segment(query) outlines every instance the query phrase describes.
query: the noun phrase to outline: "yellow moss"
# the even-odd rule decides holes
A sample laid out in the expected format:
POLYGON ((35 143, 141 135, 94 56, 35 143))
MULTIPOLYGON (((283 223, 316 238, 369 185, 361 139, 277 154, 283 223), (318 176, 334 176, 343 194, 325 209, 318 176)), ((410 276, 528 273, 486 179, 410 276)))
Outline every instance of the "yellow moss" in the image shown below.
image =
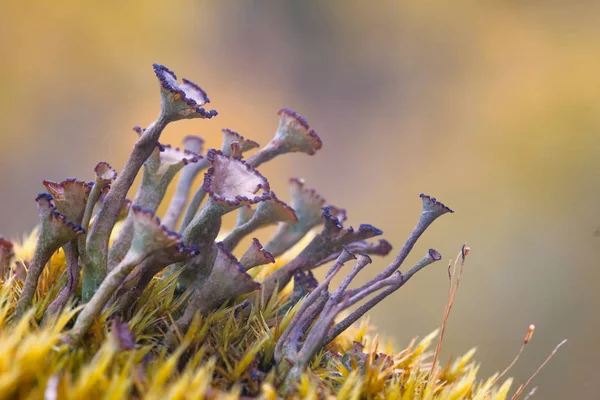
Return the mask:
MULTIPOLYGON (((205 316, 196 318, 188 332, 177 340, 178 346, 172 351, 167 351, 166 335, 172 325, 173 316, 180 312, 187 300, 187 294, 177 297, 175 291, 176 275, 155 277, 141 297, 129 325, 137 341, 135 349, 123 350, 115 335, 110 334, 109 310, 105 311, 97 321, 83 344, 68 344, 66 332, 76 310, 69 308, 44 325, 40 322, 40 313, 57 294, 64 280, 62 276, 65 268, 64 254, 57 252, 42 275, 34 306, 25 318, 13 324, 11 320, 21 283, 15 276, 0 284, 0 399, 41 399, 51 391, 59 399, 118 399, 131 397, 149 399, 235 399, 245 396, 269 400, 281 397, 273 370, 273 351, 278 338, 298 309, 298 303, 282 316, 277 311, 288 299, 292 289, 287 289, 266 302, 257 300, 257 306, 247 315, 237 312, 235 306, 225 306, 205 316)), ((496 375, 482 381, 477 378, 478 367, 473 363, 474 349, 459 357, 442 370, 436 382, 427 382, 431 361, 431 346, 437 331, 418 341, 414 340, 400 352, 394 352, 390 343, 370 334, 372 328, 365 319, 340 335, 312 361, 311 367, 287 395, 291 398, 388 399, 487 399, 502 400, 506 398, 511 384, 510 378, 499 386, 494 386, 496 375)), ((15 246, 16 260, 29 260, 33 255, 36 232, 15 246)), ((259 269, 255 276, 263 277, 298 254, 297 250, 289 252, 274 265, 259 269)))
POLYGON ((25 235, 21 241, 14 241, 14 248, 15 260, 22 262, 27 260, 31 260, 35 251, 39 229, 39 227, 35 227, 29 235, 25 235))

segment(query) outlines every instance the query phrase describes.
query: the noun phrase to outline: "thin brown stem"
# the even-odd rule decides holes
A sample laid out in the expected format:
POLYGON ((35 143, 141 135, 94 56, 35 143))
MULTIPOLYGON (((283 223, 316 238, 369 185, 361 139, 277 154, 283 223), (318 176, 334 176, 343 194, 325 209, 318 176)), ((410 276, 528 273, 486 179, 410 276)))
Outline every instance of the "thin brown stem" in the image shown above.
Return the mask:
POLYGON ((567 342, 567 339, 565 339, 557 345, 551 353, 528 380, 523 384, 519 388, 515 394, 511 398, 511 400, 516 400, 522 393, 525 389, 531 382, 539 373, 557 352, 561 346, 567 342))
POLYGON ((451 310, 460 284, 465 258, 470 250, 465 243, 462 247, 454 262, 452 273, 450 273, 450 263, 448 267, 449 275, 449 283, 448 300, 443 318, 442 324, 439 337, 429 375, 429 382, 435 382, 437 374, 436 368, 441 351, 443 339, 449 316, 451 310), (452 279, 456 275, 456 270, 457 264, 459 257, 461 260, 460 269, 454 287, 452 279))
POLYGON ((489 386, 491 387, 503 378, 508 372, 516 363, 520 357, 524 350, 526 345, 528 344, 531 338, 534 331, 535 327, 534 325, 530 325, 527 333, 519 351, 516 356, 508 366, 497 376, 489 386))

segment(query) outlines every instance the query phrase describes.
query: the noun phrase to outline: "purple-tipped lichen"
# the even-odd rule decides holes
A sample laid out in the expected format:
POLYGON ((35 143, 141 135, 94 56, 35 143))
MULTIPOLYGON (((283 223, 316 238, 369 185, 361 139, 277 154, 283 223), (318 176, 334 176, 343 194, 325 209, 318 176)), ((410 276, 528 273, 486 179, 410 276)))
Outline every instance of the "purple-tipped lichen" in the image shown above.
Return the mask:
POLYGON ((248 163, 255 167, 267 162, 280 155, 293 152, 302 152, 313 156, 322 146, 322 141, 316 132, 311 128, 306 120, 297 113, 287 108, 283 108, 277 113, 280 117, 279 126, 273 139, 262 149, 248 159, 248 163))
POLYGON ((275 258, 270 252, 266 251, 260 242, 257 238, 253 238, 252 242, 250 246, 242 256, 240 259, 240 263, 244 269, 248 270, 252 268, 270 263, 275 263, 275 258))
MULTIPOLYGON (((204 140, 198 136, 186 136, 182 150, 158 142, 168 123, 189 118, 213 118, 217 111, 202 108, 210 101, 205 91, 186 78, 179 82, 173 72, 161 65, 153 65, 159 82, 161 101, 157 119, 145 129, 135 127, 138 138, 122 171, 118 173, 106 162, 97 163, 93 183, 70 179, 61 182, 43 181, 47 191, 36 198, 40 220, 36 245, 29 257, 16 259, 14 243, 0 237, 0 328, 10 319, 20 331, 41 320, 44 334, 53 339, 47 347, 66 359, 57 364, 72 369, 82 365, 80 358, 98 352, 92 364, 126 351, 136 355, 118 366, 136 364, 130 386, 120 396, 168 398, 174 393, 185 393, 196 399, 213 389, 194 383, 193 393, 172 385, 166 393, 167 375, 157 371, 155 381, 145 381, 151 361, 176 369, 181 382, 192 374, 185 372, 210 356, 224 360, 216 367, 213 357, 202 373, 220 382, 228 391, 234 381, 243 384, 244 396, 274 398, 278 395, 307 396, 308 369, 316 358, 334 372, 321 378, 328 383, 318 386, 322 399, 334 393, 353 393, 352 398, 383 398, 393 391, 408 399, 425 375, 405 358, 364 351, 363 341, 343 345, 343 335, 363 315, 400 288, 420 270, 442 258, 434 248, 403 273, 400 269, 423 232, 441 215, 454 212, 435 198, 421 194, 422 211, 415 227, 393 261, 362 286, 354 284, 362 270, 374 262, 370 256, 386 256, 393 248, 387 240, 369 241, 383 231, 368 224, 345 228, 346 210, 330 205, 300 179, 292 178, 289 204, 277 197, 257 167, 285 153, 315 154, 323 143, 304 118, 286 108, 279 110, 279 125, 272 140, 264 148, 229 129, 224 129, 221 150, 209 149, 204 157, 204 140), (162 225, 156 213, 177 173, 181 173, 162 225), (236 225, 225 233, 221 228, 223 215, 238 210, 236 225), (131 202, 125 198, 141 168, 142 181, 131 202), (110 326, 109 345, 88 345, 93 337, 102 337, 110 326), (378 393, 365 392, 367 379, 380 379, 378 393), (319 283, 312 271, 332 262, 323 280, 319 283), (275 224, 274 234, 264 242, 260 229, 275 224), (333 291, 328 286, 343 269, 341 281, 333 291), (18 294, 13 301, 7 299, 9 289, 18 294), (195 185, 196 176, 207 168, 203 178, 195 185), (366 373, 368 367, 389 372, 366 373), (244 152, 256 150, 246 161, 244 152), (344 386, 356 380, 355 389, 344 386)), ((437 370, 441 338, 426 383, 431 398, 475 398, 473 384, 468 392, 453 391, 451 397, 440 397, 454 383, 449 377, 464 374, 464 365, 437 370)), ((77 379, 57 371, 34 386, 44 385, 48 399, 77 379)), ((497 377, 479 390, 480 399, 493 392, 503 399, 509 388, 494 390, 497 377)), ((0 397, 16 398, 15 384, 0 385, 0 397)), ((425 344, 411 355, 420 365, 425 344)), ((462 247, 461 260, 456 289, 468 247, 462 247)), ((456 291, 450 296, 441 336, 456 291)), ((86 398, 81 392, 72 398, 86 398)))
POLYGON ((44 267, 53 254, 60 248, 84 233, 86 232, 81 226, 71 221, 63 214, 58 211, 54 203, 54 198, 49 193, 42 193, 37 196, 36 200, 38 207, 38 212, 41 224, 39 231, 37 243, 34 255, 29 265, 26 277, 21 294, 18 301, 15 313, 17 318, 22 317, 31 305, 38 284, 38 280, 44 267))
MULTIPOLYGON (((198 313, 205 314, 226 303, 253 292, 262 299, 268 300, 296 276, 301 288, 303 276, 312 277, 312 269, 336 259, 326 281, 317 286, 301 306, 313 310, 298 323, 303 334, 293 333, 295 352, 303 347, 301 360, 291 369, 301 372, 317 349, 332 340, 339 328, 329 326, 338 312, 375 292, 383 293, 398 287, 411 276, 411 270, 404 275, 395 272, 424 229, 438 216, 450 210, 434 199, 423 195, 424 211, 417 227, 394 262, 380 273, 377 278, 358 289, 346 289, 350 282, 370 258, 366 254, 385 255, 392 249, 386 240, 373 243, 366 240, 383 232, 370 225, 360 225, 359 229, 345 228, 346 210, 326 205, 324 199, 298 179, 291 179, 291 204, 286 204, 272 192, 268 181, 254 168, 284 153, 300 152, 312 155, 323 146, 321 140, 303 117, 286 108, 279 110, 279 126, 272 140, 246 161, 242 160, 244 152, 259 148, 259 144, 229 129, 223 129, 222 150, 211 149, 202 157, 204 141, 196 136, 185 137, 183 151, 157 142, 167 123, 185 118, 211 118, 217 114, 202 107, 209 102, 206 92, 189 80, 177 81, 176 75, 164 66, 154 64, 154 71, 160 83, 161 105, 158 118, 146 128, 133 128, 139 137, 123 170, 119 174, 104 161, 96 164, 96 180, 90 184, 70 178, 61 183, 43 181, 49 193, 37 198, 42 222, 36 252, 30 263, 16 315, 22 316, 31 303, 41 271, 51 255, 61 247, 65 249, 67 280, 65 287, 47 310, 48 316, 60 312, 71 298, 81 298, 84 304, 71 333, 72 338, 81 340, 105 307, 109 305, 126 317, 131 315, 131 308, 155 275, 169 266, 169 275, 176 274, 180 285, 191 290, 191 300, 177 320, 179 330, 185 330, 198 313), (259 266, 272 263, 320 224, 323 228, 291 261, 272 272, 261 283, 254 281, 246 271, 259 266), (332 298, 335 303, 322 302, 325 309, 311 305, 312 299, 325 297, 327 283, 348 258, 354 258, 353 251, 359 254, 356 266, 332 298), (268 225, 278 225, 277 231, 264 246, 256 236, 239 260, 231 253, 245 237, 268 225), (154 215, 175 175, 183 168, 176 192, 166 214, 167 224, 163 227, 154 215), (239 209, 238 222, 221 242, 216 242, 223 215, 239 209), (181 235, 171 231, 184 211, 195 176, 208 167, 201 185, 187 207, 180 229, 181 235), (132 203, 125 198, 139 169, 143 167, 142 181, 132 203), (109 249, 109 235, 124 212, 128 214, 109 249), (82 292, 78 293, 80 263, 83 267, 82 292), (199 208, 206 193, 209 199, 199 208), (318 329, 307 330, 315 322, 318 329), (82 235, 89 226, 90 235, 82 235)), ((342 325, 365 313, 363 307, 341 321, 342 325)), ((2 256, 3 265, 10 261, 9 246, 4 246, 2 256)), ((251 297, 243 304, 246 311, 254 305, 251 297)), ((278 349, 291 347, 280 340, 278 349)))
POLYGON ((160 82, 161 86, 162 102, 161 107, 166 113, 168 118, 173 121, 181 119, 198 118, 212 118, 218 114, 215 110, 208 111, 201 107, 210 102, 206 92, 193 82, 184 78, 181 83, 177 82, 176 74, 163 65, 153 64, 154 70, 160 82))
MULTIPOLYGON (((259 147, 258 143, 249 139, 247 139, 235 132, 229 129, 223 129, 222 131, 223 135, 221 148, 221 152, 225 155, 231 156, 231 146, 237 144, 242 152, 244 152, 259 147)), ((180 233, 186 228, 194 217, 200 206, 207 192, 204 190, 204 186, 200 185, 188 205, 184 215, 179 229, 180 233)), ((211 164, 207 157, 198 164, 202 165, 202 169, 208 168, 211 164)))

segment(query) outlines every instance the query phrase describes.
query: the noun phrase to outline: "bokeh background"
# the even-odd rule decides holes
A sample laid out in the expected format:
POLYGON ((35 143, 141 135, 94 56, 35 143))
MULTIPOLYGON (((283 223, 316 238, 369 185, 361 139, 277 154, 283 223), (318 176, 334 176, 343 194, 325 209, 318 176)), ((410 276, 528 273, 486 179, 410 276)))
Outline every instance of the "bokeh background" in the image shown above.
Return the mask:
MULTIPOLYGON (((526 379, 561 339, 570 340, 534 382, 542 399, 597 398, 599 373, 600 237, 593 234, 600 225, 600 3, 591 1, 565 2, 440 2, 267 1, 123 1, 81 2, 76 0, 11 2, 3 0, 0 16, 0 150, 1 234, 17 238, 36 225, 35 198, 43 179, 59 180, 73 176, 89 180, 99 159, 121 168, 135 139, 131 126, 148 124, 156 115, 160 98, 151 63, 160 62, 205 87, 219 116, 211 121, 184 121, 169 125, 161 141, 177 145, 184 134, 201 134, 211 146, 220 146, 220 128, 227 127, 265 144, 277 125, 276 110, 285 105, 305 116, 325 141, 317 156, 288 155, 260 169, 282 198, 286 198, 288 176, 301 176, 331 203, 348 208, 351 224, 373 223, 398 250, 417 220, 420 209, 419 192, 431 193, 458 211, 438 220, 419 242, 409 262, 417 259, 431 246, 442 252, 445 262, 429 267, 369 315, 381 334, 403 345, 416 335, 423 336, 439 326, 446 301, 447 281, 445 264, 467 240, 472 250, 447 330, 442 361, 476 346, 483 375, 503 369, 514 357, 530 322, 537 325, 535 337, 512 372, 518 382, 526 379)), ((382 268, 388 260, 377 260, 372 270, 382 268)))

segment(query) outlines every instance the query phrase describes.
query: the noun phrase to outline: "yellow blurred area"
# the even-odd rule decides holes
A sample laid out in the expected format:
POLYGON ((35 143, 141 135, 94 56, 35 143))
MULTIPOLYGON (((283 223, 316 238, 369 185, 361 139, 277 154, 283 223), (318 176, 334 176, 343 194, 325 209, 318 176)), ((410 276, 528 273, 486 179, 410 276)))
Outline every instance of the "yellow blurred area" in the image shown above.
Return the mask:
MULTIPOLYGON (((431 194, 458 211, 437 221, 421 239, 407 262, 414 262, 431 246, 442 252, 445 261, 429 267, 371 313, 371 320, 383 334, 403 344, 416 335, 424 336, 439 326, 445 306, 447 286, 446 264, 467 240, 472 250, 447 330, 441 362, 476 345, 484 376, 503 368, 512 360, 530 323, 536 324, 536 333, 513 372, 517 382, 526 380, 560 340, 570 340, 534 382, 539 399, 597 398, 599 339, 600 272, 599 267, 600 237, 593 235, 600 222, 600 2, 421 2, 289 1, 272 2, 150 1, 2 1, 0 15, 0 118, 2 129, 0 232, 14 238, 32 229, 37 219, 33 200, 43 179, 92 178, 94 164, 104 159, 120 170, 135 139, 131 126, 149 124, 158 112, 159 94, 151 64, 158 61, 206 89, 219 116, 210 121, 192 120, 170 124, 160 141, 177 145, 186 133, 204 136, 210 147, 219 146, 221 128, 228 127, 265 145, 277 125, 276 110, 285 105, 305 116, 325 142, 317 156, 294 155, 281 158, 260 169, 280 198, 287 199, 287 177, 302 176, 331 203, 348 209, 351 224, 370 223, 384 230, 384 236, 399 249, 419 216, 419 192, 431 194)), ((365 275, 373 274, 390 260, 377 260, 365 275)))

